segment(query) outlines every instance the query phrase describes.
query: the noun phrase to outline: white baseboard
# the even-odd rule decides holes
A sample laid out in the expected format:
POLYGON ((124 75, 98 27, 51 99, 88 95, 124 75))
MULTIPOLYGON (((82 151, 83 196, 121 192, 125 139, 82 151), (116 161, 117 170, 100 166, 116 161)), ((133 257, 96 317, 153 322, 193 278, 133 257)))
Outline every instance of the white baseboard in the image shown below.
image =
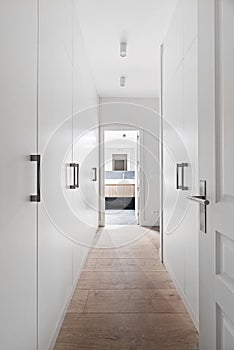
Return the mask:
POLYGON ((199 320, 193 310, 188 300, 176 278, 172 270, 165 260, 164 259, 164 264, 179 294, 190 316, 197 331, 199 332, 199 320))
POLYGON ((159 226, 159 221, 157 220, 156 222, 152 221, 144 220, 140 222, 140 226, 151 227, 159 226))

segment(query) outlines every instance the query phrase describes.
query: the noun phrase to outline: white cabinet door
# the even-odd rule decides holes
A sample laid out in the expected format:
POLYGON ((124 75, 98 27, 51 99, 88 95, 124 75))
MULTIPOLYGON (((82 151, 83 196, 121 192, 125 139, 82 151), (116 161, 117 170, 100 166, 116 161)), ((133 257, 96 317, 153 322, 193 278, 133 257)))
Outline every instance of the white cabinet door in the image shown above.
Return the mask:
MULTIPOLYGON (((176 169, 177 163, 187 162, 187 155, 184 151, 184 147, 182 142, 183 130, 183 64, 181 64, 179 68, 173 76, 165 83, 164 98, 164 121, 163 125, 164 139, 164 182, 165 186, 164 195, 164 249, 165 263, 175 279, 178 286, 183 290, 184 286, 184 253, 185 235, 182 215, 185 207, 184 202, 184 194, 177 189, 176 169)), ((163 69, 167 70, 167 66, 165 64, 163 69)), ((166 49, 164 54, 167 55, 166 49)))
POLYGON ((1 117, 0 134, 1 145, 0 150, 0 194, 0 285, 0 348, 6 350, 36 350, 36 344, 37 305, 36 298, 36 273, 37 269, 36 256, 36 245, 37 237, 36 218, 37 204, 29 201, 30 195, 34 194, 36 180, 35 163, 30 162, 30 154, 36 154, 36 132, 37 118, 36 114, 37 60, 37 1, 2 0, 0 6, 0 39, 1 43, 0 84, 1 97, 0 110, 1 117))
POLYGON ((223 350, 234 350, 234 219, 234 164, 233 160, 234 138, 234 100, 233 96, 234 86, 234 47, 233 43, 234 23, 234 2, 230 0, 201 0, 199 5, 199 35, 198 39, 199 47, 199 101, 200 169, 200 178, 207 180, 207 194, 210 201, 207 218, 208 222, 207 235, 200 231, 200 350, 212 349, 223 350))
POLYGON ((42 202, 39 206, 38 217, 38 228, 39 232, 38 241, 38 287, 39 307, 38 322, 39 350, 44 350, 48 348, 55 333, 72 287, 72 244, 69 239, 70 215, 69 200, 71 202, 69 170, 68 164, 72 161, 70 149, 72 141, 72 120, 71 116, 72 110, 72 0, 41 0, 39 10, 40 29, 39 38, 39 107, 38 134, 39 152, 42 156, 41 177, 42 202))
POLYGON ((99 199, 98 190, 98 178, 99 156, 98 138, 99 134, 98 121, 98 100, 91 76, 82 35, 78 19, 78 11, 77 6, 74 2, 73 19, 73 138, 74 142, 73 149, 73 158, 74 162, 79 164, 79 188, 73 192, 73 202, 72 206, 74 215, 74 229, 72 235, 74 240, 73 247, 73 279, 76 280, 80 273, 82 264, 88 252, 88 248, 92 243, 98 224, 98 203, 99 199), (93 181, 95 174, 93 168, 97 168, 97 181, 93 181))
POLYGON ((164 239, 164 261, 197 328, 199 323, 198 292, 198 251, 199 241, 198 237, 199 225, 198 208, 196 204, 188 201, 187 197, 192 193, 198 193, 198 122, 197 99, 197 26, 197 5, 196 0, 180 0, 174 15, 168 35, 164 43, 163 58, 163 136, 164 148, 163 152, 164 166, 164 201, 163 205, 164 239), (178 169, 179 186, 182 186, 182 162, 184 165, 184 190, 177 189, 177 164, 181 165, 178 169))

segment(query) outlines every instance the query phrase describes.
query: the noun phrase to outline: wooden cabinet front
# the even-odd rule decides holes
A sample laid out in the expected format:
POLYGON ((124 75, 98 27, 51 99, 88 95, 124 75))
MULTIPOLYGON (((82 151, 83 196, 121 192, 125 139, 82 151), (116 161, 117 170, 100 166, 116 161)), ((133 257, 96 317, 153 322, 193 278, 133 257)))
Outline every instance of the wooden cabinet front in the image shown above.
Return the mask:
POLYGON ((127 198, 125 197, 130 198, 135 197, 135 185, 133 184, 126 184, 128 185, 123 184, 119 185, 115 184, 110 184, 112 185, 105 185, 105 197, 119 198, 120 197, 127 198))

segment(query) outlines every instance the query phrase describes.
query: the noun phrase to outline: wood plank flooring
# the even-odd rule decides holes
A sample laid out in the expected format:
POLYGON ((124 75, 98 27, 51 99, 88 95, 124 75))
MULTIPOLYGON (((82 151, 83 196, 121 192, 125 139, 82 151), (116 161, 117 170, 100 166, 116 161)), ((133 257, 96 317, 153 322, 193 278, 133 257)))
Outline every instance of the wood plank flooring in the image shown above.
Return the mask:
POLYGON ((101 230, 96 244, 97 248, 91 250, 86 264, 82 273, 60 332, 54 350, 179 350, 198 350, 198 336, 188 314, 175 289, 173 284, 159 259, 159 237, 157 232, 136 226, 122 228, 106 229, 101 230), (121 247, 116 248, 116 241, 121 247), (122 237, 120 242, 118 237, 122 237))

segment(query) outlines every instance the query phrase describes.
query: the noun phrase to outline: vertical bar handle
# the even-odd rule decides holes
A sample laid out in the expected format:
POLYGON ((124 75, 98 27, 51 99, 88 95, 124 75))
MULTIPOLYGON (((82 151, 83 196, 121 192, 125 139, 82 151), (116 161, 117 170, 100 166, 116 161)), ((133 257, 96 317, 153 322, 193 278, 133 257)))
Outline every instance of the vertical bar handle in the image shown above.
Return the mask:
POLYGON ((69 188, 74 190, 78 188, 79 188, 79 164, 77 163, 70 163, 69 165, 72 169, 73 167, 73 184, 69 186, 69 188))
POLYGON ((181 166, 181 165, 177 163, 176 166, 176 188, 178 191, 181 187, 179 184, 179 169, 181 166))
POLYGON ((93 170, 93 176, 92 181, 97 181, 97 168, 95 167, 91 169, 93 170))
POLYGON ((184 168, 187 167, 188 167, 188 163, 183 163, 181 164, 182 170, 182 184, 181 188, 183 191, 187 191, 188 190, 188 186, 185 186, 184 181, 185 183, 185 179, 184 168))
POLYGON ((76 164, 74 163, 70 163, 69 165, 72 169, 73 167, 73 184, 68 187, 71 189, 76 189, 76 164))
POLYGON ((178 190, 187 191, 188 189, 188 187, 184 185, 185 181, 185 175, 184 168, 188 167, 188 163, 177 163, 176 168, 176 189, 178 190), (181 184, 180 181, 180 169, 182 169, 181 176, 181 184))
POLYGON ((79 164, 78 163, 74 166, 76 166, 76 180, 75 184, 76 188, 79 188, 79 164))
POLYGON ((37 194, 35 195, 30 195, 30 201, 33 202, 40 202, 41 200, 40 183, 40 172, 41 156, 39 155, 30 155, 30 161, 35 162, 37 162, 37 194))

